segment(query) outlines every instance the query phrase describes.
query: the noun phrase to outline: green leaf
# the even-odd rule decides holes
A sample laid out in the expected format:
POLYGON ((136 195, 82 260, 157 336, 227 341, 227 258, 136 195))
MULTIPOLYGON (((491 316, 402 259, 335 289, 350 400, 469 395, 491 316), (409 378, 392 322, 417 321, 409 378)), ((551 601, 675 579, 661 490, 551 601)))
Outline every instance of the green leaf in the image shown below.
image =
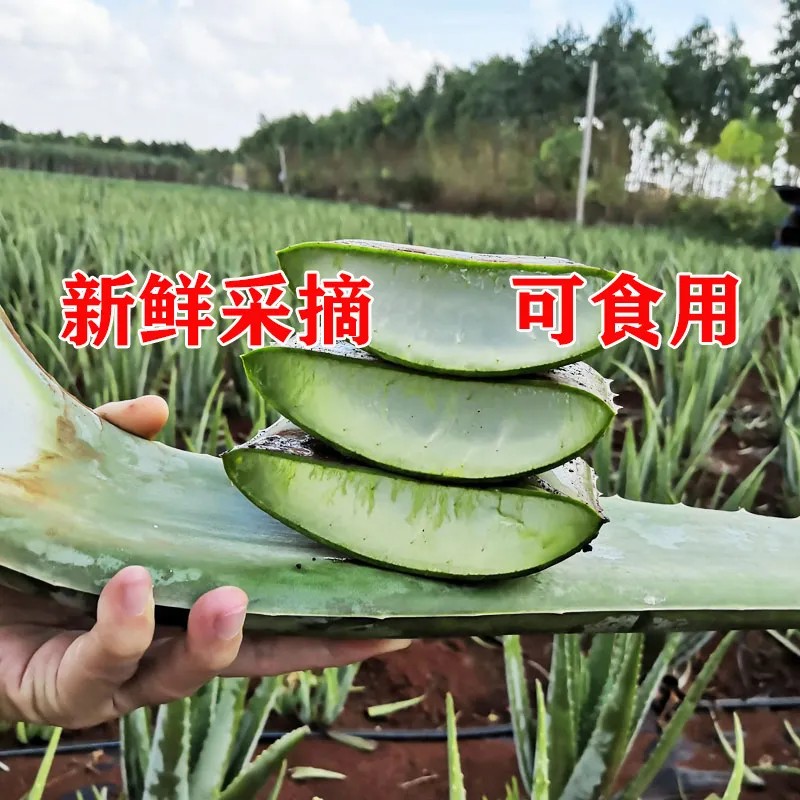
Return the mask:
MULTIPOLYGON (((722 748, 733 763, 735 768, 738 760, 741 754, 739 751, 739 730, 736 734, 737 747, 735 753, 730 745, 716 720, 714 720, 713 724, 722 748)), ((748 767, 743 760, 742 765, 743 779, 751 786, 762 788, 766 785, 764 780, 748 767)), ((734 721, 735 727, 739 725, 739 721, 737 716, 734 712, 734 721)))
POLYGON ((622 800, 638 800, 651 783, 676 744, 683 728, 691 716, 704 691, 721 663, 730 646, 738 635, 737 631, 731 631, 726 634, 709 657, 678 708, 662 733, 661 737, 645 763, 639 770, 624 792, 622 800))
POLYGON ((145 778, 142 800, 195 800, 190 796, 188 767, 190 750, 190 698, 184 698, 160 706, 158 710, 148 766, 145 778))
POLYGON ((452 695, 448 692, 446 696, 446 709, 448 752, 449 800, 467 800, 458 744, 456 720, 452 695))
POLYGON ((288 766, 288 760, 283 760, 280 770, 269 796, 268 800, 278 800, 286 775, 288 766))
POLYGON ((311 729, 307 726, 303 726, 286 734, 266 748, 247 768, 242 771, 230 785, 226 787, 220 795, 218 800, 254 800, 278 765, 285 760, 288 754, 305 738, 309 735, 311 729))
POLYGON ((608 672, 606 684, 602 693, 597 721, 586 748, 580 755, 559 800, 591 800, 597 796, 606 796, 627 747, 632 715, 634 710, 643 642, 642 634, 619 635, 615 643, 615 658, 611 660, 619 663, 608 672))
POLYGON ((426 698, 426 693, 417 697, 373 706, 367 708, 367 715, 371 718, 388 716, 399 711, 416 706, 426 698))
POLYGON ((573 663, 570 657, 570 638, 574 634, 558 634, 554 636, 548 688, 547 705, 550 718, 550 778, 551 790, 555 797, 560 797, 575 767, 577 756, 577 739, 576 720, 577 712, 573 705, 570 687, 573 681, 573 663))
POLYGON ((212 722, 220 684, 220 678, 214 678, 199 689, 192 698, 191 707, 191 727, 190 734, 191 746, 189 768, 191 773, 195 768, 212 722))
POLYGON ((144 792, 145 778, 148 769, 151 742, 149 713, 147 707, 141 707, 123 716, 120 721, 121 776, 124 795, 131 800, 138 800, 144 792))
POLYGON ((378 748, 378 742, 355 735, 333 730, 327 730, 326 735, 331 739, 339 742, 355 749, 367 752, 373 752, 378 748))
POLYGON ((55 758, 62 731, 62 728, 56 728, 48 743, 46 751, 37 771, 32 788, 25 798, 25 800, 42 800, 47 785, 47 781, 55 758))
POLYGON ((587 683, 580 721, 580 727, 577 748, 579 752, 583 751, 595 726, 600 707, 600 697, 611 668, 611 661, 614 650, 615 634, 601 633, 593 636, 584 670, 587 683))
POLYGON ((533 719, 526 677, 520 635, 506 635, 503 640, 506 685, 518 766, 524 789, 529 795, 532 790, 534 771, 533 719))
POLYGON ((543 691, 540 680, 536 679, 535 684, 537 707, 537 731, 535 755, 535 765, 533 771, 533 788, 532 797, 536 800, 549 800, 550 794, 549 766, 548 759, 549 735, 549 720, 543 691))
POLYGON ((342 773, 326 769, 307 766, 294 767, 290 771, 290 775, 295 781, 324 779, 342 780, 346 779, 346 775, 342 773))
POLYGON ((736 752, 733 772, 730 780, 722 800, 738 800, 741 790, 746 767, 745 762, 745 749, 742 730, 740 720, 737 714, 734 714, 736 752))
POLYGON ((361 667, 360 661, 337 668, 329 668, 331 677, 331 693, 326 693, 325 704, 322 721, 326 725, 333 724, 343 710, 355 679, 361 667))
POLYGON ((250 761, 259 743, 260 738, 270 713, 274 708, 278 696, 283 690, 279 680, 275 677, 264 677, 258 683, 241 717, 236 734, 235 742, 231 752, 228 769, 223 786, 228 786, 250 761))
POLYGON ((192 800, 214 800, 223 786, 234 741, 236 726, 249 683, 247 679, 233 678, 221 678, 212 718, 195 768, 191 773, 190 794, 192 800))

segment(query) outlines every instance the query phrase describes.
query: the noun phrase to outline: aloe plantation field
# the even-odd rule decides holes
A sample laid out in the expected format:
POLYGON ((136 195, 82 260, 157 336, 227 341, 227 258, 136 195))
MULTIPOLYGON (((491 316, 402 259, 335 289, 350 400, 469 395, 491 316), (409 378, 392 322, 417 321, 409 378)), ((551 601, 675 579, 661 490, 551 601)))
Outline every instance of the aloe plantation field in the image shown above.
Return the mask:
MULTIPOLYGON (((221 189, 43 175, 0 170, 0 304, 29 349, 58 382, 90 406, 152 392, 166 397, 172 413, 160 441, 215 456, 244 441, 274 417, 246 378, 240 359, 247 347, 243 339, 223 346, 210 334, 197 349, 186 349, 181 339, 146 345, 76 349, 60 340, 62 279, 78 269, 94 275, 132 272, 140 286, 151 269, 169 276, 205 270, 217 291, 216 306, 225 301, 222 279, 277 270, 276 251, 297 242, 346 238, 371 239, 477 252, 556 256, 611 270, 628 270, 668 293, 653 315, 666 339, 675 319, 677 273, 734 273, 741 278, 738 343, 728 349, 700 345, 694 330, 678 348, 651 349, 628 340, 587 360, 612 382, 621 408, 609 432, 586 453, 602 492, 657 504, 676 503, 780 517, 800 516, 800 255, 713 244, 675 232, 613 227, 576 228, 564 223, 429 215, 221 189)), ((410 649, 337 671, 275 677, 254 686, 247 729, 220 710, 208 729, 238 737, 220 792, 184 799, 270 797, 292 800, 371 798, 503 800, 578 798, 800 797, 800 632, 775 629, 722 636, 709 627, 708 633, 602 635, 590 640, 575 635, 437 639, 416 642, 410 649), (245 764, 246 733, 254 743, 263 726, 263 748, 284 733, 295 732, 262 760, 263 780, 252 795, 230 780, 245 764), (550 727, 536 726, 548 709, 550 727)), ((151 709, 152 714, 80 733, 9 725, 0 735, 0 798, 12 800, 28 792, 42 763, 49 769, 44 798, 121 797, 124 767, 148 765, 147 741, 132 733, 169 719, 175 709, 151 709), (49 764, 48 743, 63 748, 49 764)), ((242 702, 248 686, 230 681, 207 687, 189 709, 199 738, 211 703, 242 702)), ((152 752, 159 752, 170 725, 156 725, 152 752)), ((184 769, 196 768, 201 751, 197 739, 184 769)), ((129 800, 156 797, 129 784, 129 800)))

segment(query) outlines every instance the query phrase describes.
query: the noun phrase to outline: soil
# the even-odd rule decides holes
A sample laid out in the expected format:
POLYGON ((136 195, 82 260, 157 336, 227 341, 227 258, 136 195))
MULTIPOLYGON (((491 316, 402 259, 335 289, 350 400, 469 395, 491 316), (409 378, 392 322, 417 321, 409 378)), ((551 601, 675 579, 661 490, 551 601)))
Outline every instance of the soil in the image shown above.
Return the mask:
MULTIPOLYGON (((452 692, 461 733, 482 726, 508 726, 509 718, 502 651, 495 640, 455 639, 417 641, 410 649, 363 663, 355 687, 335 728, 354 731, 438 730, 438 741, 379 741, 374 752, 364 752, 323 737, 307 739, 290 754, 289 766, 312 766, 344 773, 344 780, 318 779, 298 782, 288 775, 279 800, 358 800, 375 797, 385 800, 444 800, 448 799, 447 748, 443 740, 446 692, 452 692), (382 719, 370 718, 366 710, 373 705, 424 696, 420 703, 382 719)), ((748 632, 731 648, 707 692, 706 699, 800 697, 800 659, 766 632, 748 632)), ((693 498, 709 498, 721 474, 728 474, 726 493, 755 468, 776 443, 775 432, 761 422, 769 418, 769 402, 756 375, 750 375, 746 381, 700 480, 695 482, 693 498)), ((646 795, 647 800, 705 799, 711 792, 723 793, 732 765, 719 742, 709 709, 699 709, 684 730, 683 737, 646 795)), ((791 710, 739 709, 749 767, 774 766, 774 773, 760 773, 764 786, 745 786, 740 799, 800 800, 800 749, 791 744, 783 723, 788 720, 800 732, 800 708, 791 710)), ((504 800, 506 784, 518 774, 513 740, 507 735, 484 739, 460 739, 459 747, 469 800, 504 800)), ((110 800, 120 797, 118 751, 112 746, 104 750, 58 755, 51 771, 44 800, 75 800, 79 788, 85 800, 93 797, 89 786, 108 787, 110 800)), ((667 686, 630 753, 622 772, 623 781, 633 775, 657 740, 659 722, 669 715, 680 700, 680 689, 699 669, 715 642, 713 638, 690 663, 687 673, 667 686)), ((18 800, 31 788, 41 755, 1 757, 9 772, 0 771, 0 800, 18 800)), ((779 465, 771 463, 766 470, 755 508, 756 513, 787 516, 779 465)), ((546 683, 551 644, 550 636, 525 636, 523 642, 529 682, 538 676, 546 683)), ((61 743, 116 741, 116 724, 80 732, 63 732, 61 743)), ((637 430, 641 425, 641 404, 636 394, 623 388, 617 399, 623 407, 620 421, 630 420, 637 430)), ((712 712, 733 746, 733 716, 729 710, 712 712)), ((266 730, 279 732, 296 726, 297 721, 271 717, 266 730)), ((0 735, 0 750, 22 747, 11 733, 0 735)), ((233 421, 239 441, 252 429, 248 420, 233 421)), ((267 799, 271 782, 260 795, 267 799)))

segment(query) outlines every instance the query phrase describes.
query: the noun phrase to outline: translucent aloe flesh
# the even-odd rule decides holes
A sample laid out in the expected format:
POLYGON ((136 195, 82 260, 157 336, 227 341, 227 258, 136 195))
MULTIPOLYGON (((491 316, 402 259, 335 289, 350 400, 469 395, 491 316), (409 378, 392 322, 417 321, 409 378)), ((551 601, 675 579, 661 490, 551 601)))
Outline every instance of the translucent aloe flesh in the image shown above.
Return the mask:
POLYGON ((332 347, 303 348, 295 339, 286 346, 271 346, 246 353, 243 360, 248 379, 275 409, 298 426, 346 455, 395 471, 439 479, 490 480, 513 477, 550 468, 576 456, 595 441, 608 427, 617 409, 607 380, 583 362, 523 378, 479 380, 421 373, 378 359, 343 341, 332 347))
POLYGON ((448 582, 355 563, 314 542, 260 511, 228 481, 220 458, 188 453, 133 437, 100 419, 43 373, 6 325, 0 324, 0 568, 4 582, 24 590, 46 592, 91 611, 102 586, 125 564, 142 564, 154 574, 159 613, 180 620, 200 593, 229 582, 241 586, 250 596, 249 628, 272 632, 337 637, 484 635, 544 631, 683 629, 688 630, 800 628, 800 523, 795 520, 602 498, 602 506, 609 519, 592 548, 532 576, 480 584, 448 582))
POLYGON ((260 508, 314 539, 337 550, 374 564, 421 574, 473 580, 517 576, 542 569, 582 549, 596 534, 605 521, 598 500, 593 472, 585 461, 576 459, 550 471, 497 488, 447 485, 441 482, 415 480, 339 458, 336 453, 286 420, 281 420, 249 442, 222 455, 227 474, 236 487, 260 508))
POLYGON ((615 276, 613 272, 559 258, 504 255, 490 255, 359 240, 343 240, 331 242, 311 242, 294 245, 277 252, 280 264, 294 292, 305 283, 307 271, 318 271, 321 280, 335 279, 341 270, 371 279, 372 315, 370 352, 392 361, 421 369, 459 374, 512 374, 573 363, 600 349, 601 307, 590 303, 589 298, 615 276), (566 276, 576 271, 586 283, 575 291, 575 335, 572 344, 556 344, 543 327, 517 331, 517 291, 509 281, 515 275, 566 276))

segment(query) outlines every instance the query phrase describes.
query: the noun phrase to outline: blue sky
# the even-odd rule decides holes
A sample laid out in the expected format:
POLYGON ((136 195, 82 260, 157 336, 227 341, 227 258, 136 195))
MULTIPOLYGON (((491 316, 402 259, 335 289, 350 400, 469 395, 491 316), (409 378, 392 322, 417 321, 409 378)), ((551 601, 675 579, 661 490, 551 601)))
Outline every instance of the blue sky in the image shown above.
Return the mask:
MULTIPOLYGON (((559 0, 55 0, 0 0, 0 119, 23 130, 46 131, 188 142, 197 147, 232 147, 254 130, 260 113, 270 118, 300 111, 316 117, 393 83, 418 85, 435 62, 465 66, 495 54, 522 56, 532 38, 544 40, 569 21, 594 35, 615 7, 612 0, 575 0, 567 6, 559 0)), ((657 47, 664 51, 702 15, 723 35, 735 22, 751 57, 768 58, 781 14, 781 0, 705 0, 696 5, 692 0, 639 0, 633 4, 640 22, 653 30, 657 47)))
MULTIPOLYGON (((548 0, 393 0, 350 0, 354 16, 364 24, 380 24, 396 38, 406 38, 424 47, 446 50, 457 63, 467 63, 499 52, 522 55, 533 37, 548 37, 557 27, 569 21, 591 34, 595 33, 612 12, 615 3, 589 0, 574 0, 568 4, 548 0)), ((658 48, 666 51, 701 16, 707 16, 712 24, 720 30, 726 30, 735 22, 757 54, 763 52, 765 35, 771 36, 778 3, 763 3, 756 0, 640 0, 632 3, 641 24, 652 28, 658 48)))

